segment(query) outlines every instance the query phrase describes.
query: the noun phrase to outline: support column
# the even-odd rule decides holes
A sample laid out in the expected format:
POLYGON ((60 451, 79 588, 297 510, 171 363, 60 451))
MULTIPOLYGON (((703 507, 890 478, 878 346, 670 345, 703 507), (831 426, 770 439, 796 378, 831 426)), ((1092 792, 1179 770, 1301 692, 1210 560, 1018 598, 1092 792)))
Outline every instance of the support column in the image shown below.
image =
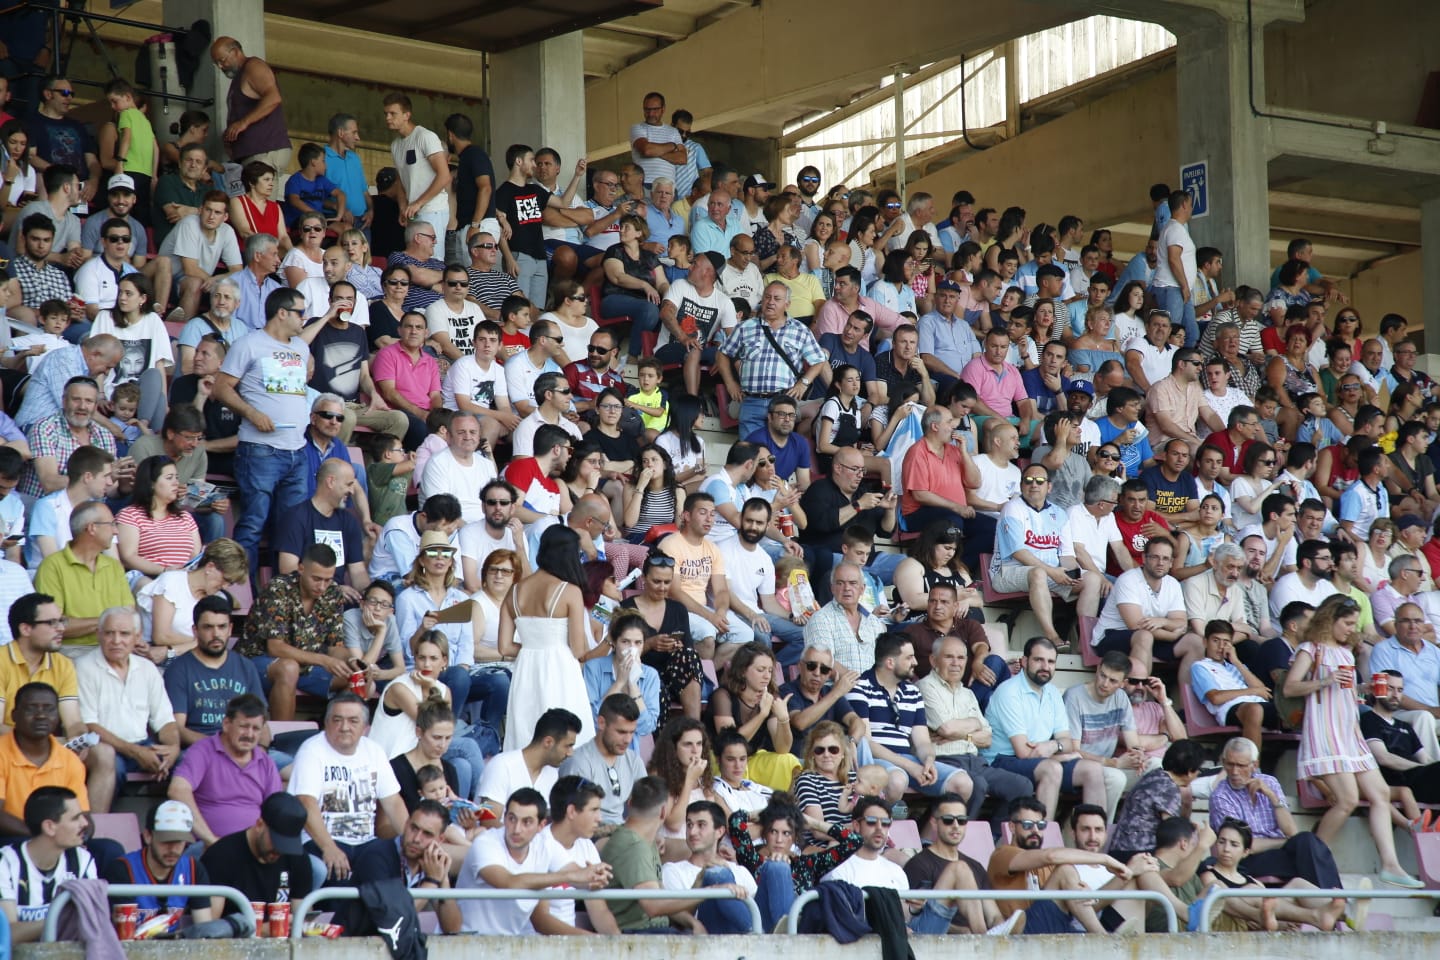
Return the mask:
MULTIPOLYGON (((266 54, 263 0, 163 0, 162 13, 163 22, 172 26, 187 27, 199 19, 209 20, 212 38, 228 35, 239 41, 247 56, 264 58, 266 54)), ((207 145, 211 156, 225 156, 221 136, 228 122, 224 100, 231 81, 214 67, 206 51, 191 88, 185 92, 190 96, 214 99, 214 104, 204 110, 211 116, 210 136, 207 145)))
MULTIPOLYGON (((1208 216, 1191 219, 1190 231, 1197 245, 1212 245, 1223 251, 1226 267, 1222 285, 1233 287, 1240 283, 1266 288, 1271 267, 1269 245, 1267 122, 1252 115, 1249 103, 1248 41, 1246 24, 1217 18, 1213 24, 1177 32, 1177 67, 1178 163, 1170 181, 1173 189, 1180 189, 1178 166, 1204 161, 1208 164, 1208 216)), ((1263 103, 1263 33, 1256 29, 1256 100, 1263 103)))
POLYGON ((489 57, 490 152, 496 163, 498 177, 504 178, 504 155, 510 144, 523 143, 536 150, 545 145, 557 151, 562 159, 561 185, 568 183, 575 160, 586 155, 585 110, 582 34, 578 31, 489 57))
POLYGON ((1420 203, 1421 217, 1421 270, 1423 278, 1422 299, 1424 342, 1423 353, 1440 353, 1440 197, 1433 197, 1420 203))

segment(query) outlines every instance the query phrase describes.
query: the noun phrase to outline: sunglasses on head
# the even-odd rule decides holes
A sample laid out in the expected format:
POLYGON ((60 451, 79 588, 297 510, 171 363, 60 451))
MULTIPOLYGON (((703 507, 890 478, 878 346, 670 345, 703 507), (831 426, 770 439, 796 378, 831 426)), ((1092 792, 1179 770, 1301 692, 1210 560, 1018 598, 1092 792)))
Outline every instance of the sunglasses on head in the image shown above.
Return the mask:
POLYGON ((817 661, 805 661, 804 664, 805 669, 810 672, 818 672, 823 676, 831 674, 833 670, 833 666, 817 661))
POLYGON ((675 559, 666 555, 660 554, 658 555, 652 555, 646 560, 647 565, 657 567, 674 567, 676 563, 675 559))

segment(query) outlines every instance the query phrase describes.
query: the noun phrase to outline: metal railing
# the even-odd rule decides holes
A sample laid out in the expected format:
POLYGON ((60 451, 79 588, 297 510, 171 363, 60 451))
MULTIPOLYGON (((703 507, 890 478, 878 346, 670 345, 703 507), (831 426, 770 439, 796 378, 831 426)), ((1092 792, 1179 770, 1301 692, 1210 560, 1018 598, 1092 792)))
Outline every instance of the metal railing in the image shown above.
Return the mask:
MULTIPOLYGON (((578 900, 630 901, 647 900, 741 900, 751 913, 752 933, 764 933, 764 924, 758 905, 752 897, 738 897, 729 890, 710 888, 679 890, 646 889, 642 890, 608 889, 589 891, 574 889, 517 890, 488 888, 445 889, 417 888, 410 891, 415 900, 578 900)), ((303 935, 304 919, 317 902, 325 900, 359 900, 359 889, 352 887, 325 887, 313 891, 300 901, 293 912, 290 940, 300 940, 303 935)))
MULTIPOLYGON (((198 898, 203 897, 222 897, 237 905, 242 919, 253 933, 256 927, 256 918, 250 901, 247 896, 233 887, 216 885, 160 884, 109 884, 106 896, 112 900, 148 896, 160 898, 179 896, 198 898)), ((71 892, 62 889, 57 894, 51 904, 45 920, 42 936, 42 942, 55 942, 59 917, 62 910, 72 899, 71 892)))
MULTIPOLYGON (((1169 899, 1157 892, 1145 890, 970 890, 926 890, 897 890, 901 900, 983 900, 1078 901, 1140 900, 1161 905, 1166 918, 1167 932, 1176 933, 1180 931, 1176 913, 1169 899)), ((816 890, 809 890, 797 897, 788 913, 787 934, 797 935, 800 915, 804 907, 819 898, 816 890)))
POLYGON ((1314 899, 1392 900, 1423 899, 1440 900, 1440 890, 1395 890, 1330 888, 1332 889, 1286 888, 1260 890, 1255 888, 1212 888, 1202 899, 1198 932, 1203 933, 1211 932, 1211 924, 1214 904, 1221 900, 1241 898, 1280 898, 1289 900, 1314 899))

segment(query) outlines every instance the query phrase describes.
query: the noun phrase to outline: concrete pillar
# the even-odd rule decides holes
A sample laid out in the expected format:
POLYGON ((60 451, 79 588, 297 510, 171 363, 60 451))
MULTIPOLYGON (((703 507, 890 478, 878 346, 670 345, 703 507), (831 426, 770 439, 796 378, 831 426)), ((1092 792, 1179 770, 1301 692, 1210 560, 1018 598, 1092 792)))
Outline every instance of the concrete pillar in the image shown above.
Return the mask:
MULTIPOLYGON (((1190 230, 1197 246, 1212 245, 1223 251, 1226 263, 1222 284, 1232 287, 1239 283, 1266 288, 1270 270, 1266 120, 1253 116, 1249 104, 1246 23, 1217 18, 1211 23, 1177 32, 1177 98, 1179 166, 1204 161, 1208 164, 1208 216, 1191 219, 1190 230)), ((1263 34, 1256 29, 1256 100, 1263 104, 1263 34)), ((1173 189, 1181 188, 1178 167, 1170 181, 1173 189)))
POLYGON ((1421 271, 1423 278, 1422 301, 1424 337, 1424 353, 1440 353, 1440 197, 1433 197, 1420 203, 1421 215, 1421 271))
MULTIPOLYGON (((576 159, 586 154, 585 111, 582 34, 578 31, 489 57, 490 151, 502 180, 505 150, 513 143, 524 143, 535 149, 548 145, 562 156, 561 184, 567 184, 576 159)), ((641 118, 638 100, 633 109, 637 123, 641 118)))
MULTIPOLYGON (((173 26, 187 27, 198 19, 207 19, 211 25, 212 37, 229 36, 238 40, 247 55, 265 58, 265 41, 263 0, 163 0, 162 14, 163 22, 173 26)), ((227 124, 225 99, 231 81, 210 63, 208 50, 187 94, 198 98, 214 98, 214 104, 205 109, 212 119, 208 146, 211 156, 224 157, 224 151, 221 137, 227 124)))

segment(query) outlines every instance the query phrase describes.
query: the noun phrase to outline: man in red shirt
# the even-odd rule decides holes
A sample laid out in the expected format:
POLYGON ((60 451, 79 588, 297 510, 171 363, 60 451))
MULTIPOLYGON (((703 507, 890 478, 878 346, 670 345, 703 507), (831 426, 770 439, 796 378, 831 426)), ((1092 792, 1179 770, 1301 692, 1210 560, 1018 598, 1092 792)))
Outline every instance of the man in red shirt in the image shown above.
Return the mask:
POLYGON ((628 387, 620 373, 614 366, 617 343, 614 333, 609 329, 600 329, 592 333, 588 345, 588 357, 585 361, 577 360, 564 366, 563 373, 572 390, 572 396, 575 410, 583 415, 593 410, 596 397, 607 388, 613 388, 624 396, 628 387))
POLYGON ((1189 548, 1188 536, 1172 527, 1165 517, 1147 508, 1149 493, 1145 480, 1134 478, 1123 483, 1118 508, 1113 515, 1128 555, 1128 562, 1117 559, 1112 551, 1107 566, 1107 572, 1116 575, 1139 565, 1147 542, 1154 536, 1169 536, 1177 542, 1175 556, 1186 556, 1189 548))
POLYGON ((1220 481, 1228 486, 1236 476, 1243 475, 1242 464, 1245 452, 1251 443, 1264 437, 1259 415, 1254 406, 1240 404, 1229 413, 1226 430, 1209 434, 1203 445, 1216 447, 1225 455, 1225 462, 1220 471, 1220 481))
POLYGON ((559 426, 544 424, 536 430, 534 438, 534 456, 514 458, 503 470, 502 475, 520 494, 514 508, 514 515, 526 523, 527 535, 537 537, 571 510, 569 488, 557 480, 568 462, 572 447, 572 437, 559 426))
POLYGON ((963 445, 950 442, 956 419, 947 406, 932 406, 922 417, 923 437, 906 451, 902 468, 903 492, 901 506, 907 530, 918 530, 932 522, 944 521, 963 529, 964 521, 975 516, 975 508, 968 506, 964 479, 967 474, 977 486, 980 479, 979 472, 963 445))

